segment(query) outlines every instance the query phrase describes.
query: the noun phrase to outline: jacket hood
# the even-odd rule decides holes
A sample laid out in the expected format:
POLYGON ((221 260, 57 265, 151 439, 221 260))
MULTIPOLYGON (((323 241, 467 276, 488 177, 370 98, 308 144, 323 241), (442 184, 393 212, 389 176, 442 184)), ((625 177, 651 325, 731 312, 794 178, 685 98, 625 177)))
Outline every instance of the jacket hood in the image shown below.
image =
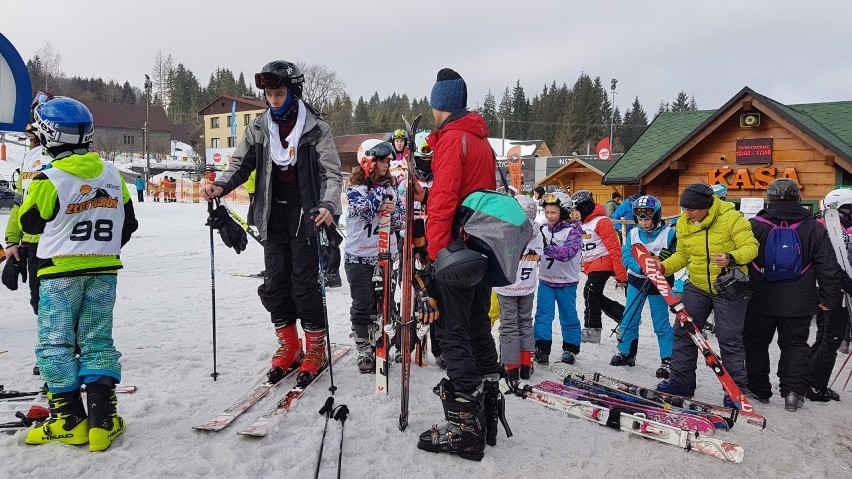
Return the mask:
POLYGON ((75 154, 52 162, 51 166, 67 172, 84 179, 91 179, 96 178, 102 174, 104 169, 103 162, 97 152, 90 152, 80 155, 75 154))
POLYGON ((797 203, 788 201, 776 201, 760 211, 757 215, 765 218, 775 223, 782 221, 793 222, 797 222, 812 216, 811 214, 797 203))
POLYGON ((603 205, 596 203, 592 212, 581 222, 586 223, 592 220, 598 216, 607 216, 606 211, 603 205))
POLYGON ((439 132, 454 130, 463 131, 477 136, 481 138, 487 138, 489 133, 488 127, 483 117, 477 113, 473 112, 466 112, 454 120, 451 116, 448 120, 438 131, 439 132))

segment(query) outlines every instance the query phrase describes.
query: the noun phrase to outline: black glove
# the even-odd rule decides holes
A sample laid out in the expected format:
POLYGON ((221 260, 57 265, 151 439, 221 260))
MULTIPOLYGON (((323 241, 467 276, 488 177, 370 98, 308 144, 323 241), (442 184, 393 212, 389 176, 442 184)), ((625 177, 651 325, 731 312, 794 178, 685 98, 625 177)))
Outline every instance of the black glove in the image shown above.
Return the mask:
POLYGON ((440 317, 440 312, 438 308, 437 293, 434 286, 428 277, 420 274, 416 274, 412 281, 414 292, 416 315, 420 322, 425 325, 429 325, 435 321, 440 317))
POLYGON ((22 254, 19 249, 20 261, 13 256, 10 257, 2 271, 2 282, 9 290, 16 291, 18 288, 18 275, 20 275, 22 282, 27 282, 27 261, 25 251, 22 254))
POLYGON ((211 212, 207 224, 218 231, 225 245, 230 248, 233 248, 238 254, 245 250, 248 243, 246 231, 230 216, 225 206, 219 205, 216 209, 211 212))

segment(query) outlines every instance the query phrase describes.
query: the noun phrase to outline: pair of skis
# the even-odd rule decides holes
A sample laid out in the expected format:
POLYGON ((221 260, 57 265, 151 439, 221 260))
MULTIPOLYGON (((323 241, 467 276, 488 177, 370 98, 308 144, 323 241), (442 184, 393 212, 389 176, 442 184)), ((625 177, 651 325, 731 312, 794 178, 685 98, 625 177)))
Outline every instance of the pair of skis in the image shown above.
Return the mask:
POLYGON ((657 260, 643 244, 633 244, 630 251, 644 272, 656 287, 685 331, 696 345, 700 354, 704 357, 706 363, 714 373, 725 391, 739 409, 739 416, 760 427, 765 427, 765 417, 755 412, 748 398, 741 391, 723 365, 721 359, 713 350, 709 342, 705 339, 680 300, 673 293, 670 286, 657 267, 657 260))
MULTIPOLYGON (((288 378, 298 369, 298 363, 285 370, 280 380, 274 383, 265 381, 250 390, 222 412, 210 420, 192 427, 197 430, 216 432, 223 430, 280 384, 286 383, 288 378)), ((249 426, 236 434, 253 437, 264 437, 294 405, 309 386, 322 376, 329 367, 326 363, 306 385, 293 385, 275 405, 275 406, 259 417, 249 426)), ((331 363, 335 363, 350 350, 352 346, 332 344, 331 363)))
MULTIPOLYGON (((849 259, 847 245, 848 239, 848 235, 845 231, 840 220, 839 212, 836 207, 829 207, 824 211, 823 216, 829 236, 830 241, 835 252, 838 263, 846 274, 852 276, 852 266, 849 259)), ((849 318, 849 323, 848 327, 852 329, 852 295, 844 292, 845 304, 849 318)), ((842 364, 831 384, 832 387, 848 363, 850 354, 842 364)), ((852 369, 850 372, 843 387, 844 392, 852 377, 852 369)))
MULTIPOLYGON (((409 390, 411 363, 411 331, 413 319, 413 303, 411 282, 413 277, 413 246, 412 241, 413 219, 413 181, 415 142, 414 137, 421 118, 419 114, 411 124, 403 117, 408 135, 409 144, 408 171, 404 179, 405 207, 405 216, 400 278, 401 296, 397 327, 394 328, 392 300, 393 292, 391 274, 393 261, 389 249, 390 227, 390 213, 382 211, 379 220, 379 265, 376 271, 381 270, 383 285, 380 318, 381 329, 376 349, 376 393, 388 394, 389 349, 390 343, 389 332, 396 329, 399 350, 401 355, 401 383, 400 392, 401 404, 399 420, 399 428, 403 431, 408 427, 409 405, 409 390)), ((418 365, 424 364, 422 346, 417 356, 418 365)), ((418 337, 425 339, 425 334, 418 329, 418 337)), ((374 273, 374 282, 378 278, 374 273)))

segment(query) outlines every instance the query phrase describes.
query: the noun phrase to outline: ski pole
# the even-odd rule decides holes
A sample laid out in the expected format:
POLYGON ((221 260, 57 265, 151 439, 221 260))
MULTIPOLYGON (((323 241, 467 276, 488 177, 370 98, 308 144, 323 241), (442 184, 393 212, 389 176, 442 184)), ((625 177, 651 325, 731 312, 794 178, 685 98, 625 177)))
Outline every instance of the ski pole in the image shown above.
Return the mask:
MULTIPOLYGON (((849 361, 850 357, 852 357, 852 352, 850 352, 847 356, 834 378, 830 386, 833 387, 835 382, 836 382, 841 373, 845 368, 847 364, 849 361)), ((850 370, 850 374, 852 374, 852 370, 850 370)), ((848 383, 848 378, 847 380, 847 385, 848 383)), ((845 390, 845 385, 844 388, 845 390)))
POLYGON ((339 451, 338 464, 337 478, 340 479, 341 475, 342 457, 343 444, 345 423, 349 410, 346 405, 340 405, 335 408, 333 419, 341 421, 341 435, 339 451))
MULTIPOLYGON (((333 367, 331 353, 330 331, 328 317, 327 307, 326 288, 325 267, 322 249, 329 244, 328 236, 326 232, 327 225, 317 227, 317 248, 319 272, 318 270, 323 308, 323 315, 327 347, 327 357, 329 370, 330 382, 329 390, 333 395, 337 389, 334 385, 333 367)), ((314 208, 310 211, 312 220, 319 214, 319 208, 314 208)))
MULTIPOLYGON (((646 290, 650 283, 648 278, 646 278, 643 283, 638 293, 631 302, 629 306, 624 310, 626 311, 632 308, 637 300, 641 297, 646 297, 647 295, 646 290)), ((637 311, 633 311, 633 313, 629 319, 625 327, 629 327, 636 314, 637 311)), ((621 324, 621 322, 619 322, 616 327, 611 330, 610 338, 616 331, 621 324)))
POLYGON ((213 371, 210 376, 216 381, 218 376, 217 367, 217 359, 216 352, 217 348, 216 327, 216 310, 215 287, 215 250, 214 235, 213 202, 208 200, 208 220, 210 244, 211 286, 211 300, 212 322, 213 356, 213 371))
POLYGON ((326 435, 329 419, 331 417, 333 410, 334 396, 329 396, 322 407, 319 411, 320 414, 325 416, 325 423, 318 455, 314 478, 318 478, 321 464, 324 446, 324 442, 326 435))

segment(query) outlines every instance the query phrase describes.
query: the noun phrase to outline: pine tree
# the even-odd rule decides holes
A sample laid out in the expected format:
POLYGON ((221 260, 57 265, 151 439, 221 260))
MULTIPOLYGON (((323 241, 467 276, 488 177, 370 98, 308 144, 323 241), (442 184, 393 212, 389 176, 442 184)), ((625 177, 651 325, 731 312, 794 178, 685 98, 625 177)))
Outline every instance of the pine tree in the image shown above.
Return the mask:
POLYGON ((671 112, 677 112, 690 111, 689 102, 689 98, 685 92, 681 91, 677 95, 675 100, 671 104, 671 112))
POLYGON ((641 135, 648 126, 648 121, 647 116, 639 100, 637 95, 629 110, 625 112, 622 140, 625 150, 629 149, 641 135))
POLYGON ((496 99, 489 88, 484 100, 481 113, 489 129, 491 135, 498 131, 499 120, 496 103, 496 99))
POLYGON ((507 125, 507 135, 512 138, 519 139, 526 139, 527 135, 530 106, 526 99, 523 87, 520 84, 518 79, 512 93, 512 114, 510 118, 512 120, 511 127, 511 134, 509 134, 509 125, 507 125))

